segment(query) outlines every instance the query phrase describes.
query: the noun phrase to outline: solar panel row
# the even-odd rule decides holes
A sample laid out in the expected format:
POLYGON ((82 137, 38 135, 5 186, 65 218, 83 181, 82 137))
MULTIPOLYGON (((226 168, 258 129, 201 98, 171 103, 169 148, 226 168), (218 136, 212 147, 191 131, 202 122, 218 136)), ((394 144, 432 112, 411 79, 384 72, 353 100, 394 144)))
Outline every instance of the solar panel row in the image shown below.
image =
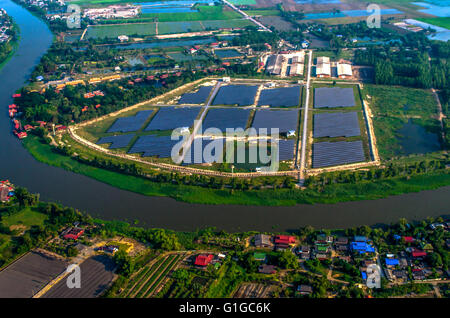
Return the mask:
POLYGON ((177 140, 171 140, 171 136, 163 136, 147 135, 145 136, 141 136, 131 148, 127 153, 143 153, 143 157, 157 156, 161 158, 170 158, 173 146, 179 141, 177 140))
POLYGON ((279 110, 261 109, 256 111, 254 119, 252 125, 252 127, 258 130, 262 128, 266 128, 269 135, 270 133, 270 128, 278 128, 280 133, 285 133, 291 130, 296 130, 298 123, 299 111, 298 109, 288 110, 279 110))
POLYGON ((139 130, 153 112, 153 110, 144 110, 146 111, 142 111, 138 112, 135 116, 126 117, 122 118, 118 118, 114 123, 109 129, 108 132, 131 132, 139 130))
POLYGON ((344 137, 358 136, 361 134, 358 120, 358 116, 356 112, 350 112, 346 113, 320 113, 314 115, 314 131, 313 138, 326 137, 335 137, 346 136, 344 137))
POLYGON ((201 104, 205 103, 213 87, 211 86, 203 86, 199 88, 197 92, 191 93, 187 93, 183 94, 178 102, 178 104, 201 104))
POLYGON ((365 161, 365 157, 363 148, 362 141, 347 142, 343 141, 344 142, 325 142, 317 143, 313 144, 313 168, 317 168, 345 164, 360 162, 365 161))
POLYGON ((97 144, 102 144, 111 143, 109 149, 114 149, 127 147, 128 145, 135 136, 135 134, 126 134, 128 135, 109 136, 100 138, 97 142, 97 144))
POLYGON ((224 109, 215 108, 209 110, 204 120, 202 125, 204 130, 214 127, 220 129, 224 134, 227 128, 233 128, 231 129, 241 128, 245 129, 250 113, 249 109, 232 108, 228 108, 224 109))
POLYGON ((150 123, 146 128, 145 131, 162 130, 169 130, 182 127, 191 127, 194 121, 201 109, 201 107, 180 107, 176 108, 171 106, 169 107, 160 108, 160 109, 152 119, 150 123))
POLYGON ((219 90, 215 98, 214 97, 213 105, 235 105, 244 106, 253 105, 255 100, 256 94, 259 86, 239 85, 229 85, 227 86, 222 86, 219 90))
POLYGON ((314 108, 323 108, 327 107, 331 108, 340 107, 350 107, 355 106, 355 99, 353 89, 354 88, 327 87, 314 88, 314 108))
POLYGON ((294 159, 294 154, 295 140, 293 139, 288 139, 286 140, 282 139, 278 141, 279 153, 279 161, 283 161, 292 160, 294 159))
POLYGON ((299 105, 300 95, 300 86, 295 86, 291 87, 287 87, 271 89, 265 89, 261 91, 260 97, 258 102, 258 106, 267 105, 274 107, 294 107, 299 105))
POLYGON ((207 137, 201 138, 196 138, 189 149, 186 151, 186 155, 184 157, 183 165, 199 164, 208 163, 212 163, 217 162, 216 158, 223 158, 223 151, 225 143, 223 139, 218 141, 222 142, 213 147, 211 143, 215 141, 207 137), (208 147, 206 153, 205 151, 205 147, 208 147))

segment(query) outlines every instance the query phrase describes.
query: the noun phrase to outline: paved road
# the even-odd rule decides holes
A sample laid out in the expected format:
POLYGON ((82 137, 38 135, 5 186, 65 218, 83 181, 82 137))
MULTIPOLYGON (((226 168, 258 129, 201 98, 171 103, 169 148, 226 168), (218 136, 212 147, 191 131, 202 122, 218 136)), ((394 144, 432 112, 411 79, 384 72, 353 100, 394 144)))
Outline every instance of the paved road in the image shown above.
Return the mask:
POLYGON ((268 32, 272 32, 271 30, 258 21, 251 17, 247 14, 232 4, 226 0, 222 0, 224 3, 237 12, 244 16, 244 18, 249 20, 260 27, 263 30, 268 32))
POLYGON ((307 130, 308 120, 309 103, 310 95, 311 69, 312 65, 313 51, 309 49, 308 69, 307 73, 306 90, 306 94, 304 110, 304 115, 305 113, 304 119, 302 135, 301 150, 301 155, 299 169, 300 172, 299 185, 303 185, 305 180, 305 166, 306 154, 307 138, 308 128, 307 130))

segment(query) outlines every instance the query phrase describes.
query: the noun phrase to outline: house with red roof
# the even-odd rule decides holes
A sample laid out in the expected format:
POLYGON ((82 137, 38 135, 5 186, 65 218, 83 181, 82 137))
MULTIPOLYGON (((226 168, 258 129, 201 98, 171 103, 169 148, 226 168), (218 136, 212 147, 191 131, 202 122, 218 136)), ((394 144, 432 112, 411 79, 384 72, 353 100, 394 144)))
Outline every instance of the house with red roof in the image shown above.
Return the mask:
POLYGON ((75 227, 71 228, 69 228, 63 235, 64 238, 67 239, 71 239, 76 240, 84 234, 84 229, 75 227))
POLYGON ((417 249, 413 249, 411 253, 412 257, 416 258, 425 257, 427 254, 428 253, 422 250, 417 249))
POLYGON ((403 236, 402 238, 405 243, 412 243, 416 240, 411 236, 403 236))
POLYGON ((210 254, 200 254, 202 255, 197 255, 197 256, 194 263, 197 266, 205 267, 210 264, 214 257, 214 255, 210 254))

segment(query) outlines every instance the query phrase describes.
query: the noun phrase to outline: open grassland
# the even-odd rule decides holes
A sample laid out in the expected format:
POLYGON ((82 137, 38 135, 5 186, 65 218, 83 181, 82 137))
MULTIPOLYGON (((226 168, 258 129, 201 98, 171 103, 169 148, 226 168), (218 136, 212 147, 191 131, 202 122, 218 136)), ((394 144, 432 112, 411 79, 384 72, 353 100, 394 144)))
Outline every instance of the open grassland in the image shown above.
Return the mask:
POLYGON ((44 163, 85 175, 118 188, 150 196, 168 196, 180 201, 192 203, 215 204, 260 205, 269 206, 290 206, 302 203, 331 203, 383 198, 392 195, 414 192, 430 189, 436 189, 450 184, 450 171, 414 176, 408 178, 402 177, 379 181, 361 182, 357 184, 335 184, 325 187, 321 193, 311 190, 300 191, 295 189, 266 189, 246 191, 240 191, 225 189, 213 189, 196 186, 176 185, 165 183, 158 183, 144 178, 125 175, 120 173, 83 164, 70 157, 53 152, 51 146, 43 144, 35 138, 29 137, 24 142, 25 147, 36 159, 44 163))
POLYGON ((20 211, 13 214, 9 216, 3 217, 1 221, 1 224, 9 228, 17 226, 18 227, 22 227, 29 228, 35 225, 39 226, 43 225, 45 220, 46 220, 47 216, 43 214, 36 211, 29 207, 27 207, 20 211))
POLYGON ((436 118, 437 110, 436 100, 430 91, 421 89, 375 85, 365 85, 364 91, 366 99, 369 103, 373 113, 373 120, 376 138, 377 138, 377 145, 381 158, 385 159, 389 159, 403 154, 401 143, 401 138, 405 137, 398 132, 410 121, 415 125, 421 126, 428 132, 438 134, 440 130, 439 122, 436 118))

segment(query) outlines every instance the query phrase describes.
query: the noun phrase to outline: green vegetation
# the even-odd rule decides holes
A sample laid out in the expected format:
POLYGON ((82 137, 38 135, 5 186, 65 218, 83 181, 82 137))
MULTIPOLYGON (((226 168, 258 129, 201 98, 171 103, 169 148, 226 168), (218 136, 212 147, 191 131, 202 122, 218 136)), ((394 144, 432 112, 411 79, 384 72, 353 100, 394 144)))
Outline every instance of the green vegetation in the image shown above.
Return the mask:
POLYGON ((217 204, 262 205, 271 206, 280 205, 287 206, 302 203, 332 203, 348 201, 384 198, 390 195, 400 194, 428 189, 435 189, 450 184, 450 171, 446 170, 430 173, 405 177, 396 177, 371 181, 361 181, 357 183, 341 184, 332 184, 324 186, 320 191, 314 190, 277 189, 241 190, 234 190, 224 189, 217 185, 219 180, 211 178, 208 188, 183 184, 183 182, 173 183, 156 182, 143 178, 112 171, 81 163, 73 158, 63 155, 52 150, 51 146, 43 144, 37 139, 28 137, 24 143, 28 151, 39 161, 88 176, 116 187, 151 196, 168 196, 178 200, 193 203, 217 204))
POLYGON ((427 90, 393 86, 365 85, 364 92, 372 110, 374 116, 373 121, 379 154, 384 159, 388 159, 405 154, 401 141, 402 137, 399 132, 409 120, 413 124, 421 126, 427 131, 439 135, 440 129, 439 123, 436 119, 437 105, 435 98, 431 92, 427 90))
POLYGON ((142 14, 142 18, 149 18, 156 19, 160 22, 198 21, 207 20, 220 20, 239 19, 241 16, 237 12, 233 11, 225 11, 223 5, 216 6, 197 6, 196 8, 199 12, 177 13, 179 12, 167 13, 146 13, 142 14))
POLYGON ((22 210, 18 212, 12 214, 8 216, 2 217, 1 222, 3 226, 10 228, 15 226, 22 227, 22 226, 27 229, 33 226, 42 226, 47 218, 46 215, 34 210, 30 207, 27 207, 22 210))
POLYGON ((430 24, 444 28, 450 30, 450 18, 448 17, 439 17, 435 18, 418 18, 417 20, 430 24))

